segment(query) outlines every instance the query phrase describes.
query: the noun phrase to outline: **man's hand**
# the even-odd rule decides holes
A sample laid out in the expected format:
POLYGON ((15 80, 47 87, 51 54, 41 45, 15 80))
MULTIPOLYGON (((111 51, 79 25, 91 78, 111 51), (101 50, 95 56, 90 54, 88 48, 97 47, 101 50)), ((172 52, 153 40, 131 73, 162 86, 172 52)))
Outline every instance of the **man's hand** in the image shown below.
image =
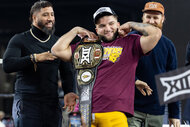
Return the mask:
POLYGON ((138 89, 145 97, 147 92, 148 96, 151 95, 153 90, 147 85, 147 83, 140 80, 136 80, 135 84, 137 89, 138 89), (145 88, 146 92, 144 90, 145 88))
POLYGON ((178 119, 173 118, 169 118, 169 127, 171 127, 172 124, 173 126, 174 127, 180 127, 180 120, 178 119))
POLYGON ((68 111, 73 111, 76 104, 76 99, 79 99, 79 96, 72 92, 67 94, 64 96, 64 107, 62 108, 66 109, 64 108, 68 108, 68 111))
POLYGON ((132 29, 131 28, 128 22, 120 26, 120 28, 118 30, 119 36, 124 37, 125 36, 130 32, 131 32, 132 29))
POLYGON ((87 36, 91 39, 96 39, 97 41, 98 37, 95 33, 88 30, 84 28, 78 26, 78 27, 73 28, 72 31, 76 33, 80 38, 82 38, 86 36, 87 36))
POLYGON ((46 52, 41 53, 37 54, 33 54, 35 55, 35 58, 36 62, 42 62, 48 60, 55 60, 57 57, 53 55, 53 54, 48 51, 46 52))

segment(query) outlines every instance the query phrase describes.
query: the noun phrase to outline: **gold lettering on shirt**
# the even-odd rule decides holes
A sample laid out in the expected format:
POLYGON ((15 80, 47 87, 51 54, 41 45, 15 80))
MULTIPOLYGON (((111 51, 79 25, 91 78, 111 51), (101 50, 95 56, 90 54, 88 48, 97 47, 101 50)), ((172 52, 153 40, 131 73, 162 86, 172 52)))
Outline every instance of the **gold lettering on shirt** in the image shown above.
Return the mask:
POLYGON ((114 63, 119 60, 120 56, 122 52, 122 49, 124 48, 118 47, 105 47, 104 50, 104 55, 103 60, 108 60, 114 63))

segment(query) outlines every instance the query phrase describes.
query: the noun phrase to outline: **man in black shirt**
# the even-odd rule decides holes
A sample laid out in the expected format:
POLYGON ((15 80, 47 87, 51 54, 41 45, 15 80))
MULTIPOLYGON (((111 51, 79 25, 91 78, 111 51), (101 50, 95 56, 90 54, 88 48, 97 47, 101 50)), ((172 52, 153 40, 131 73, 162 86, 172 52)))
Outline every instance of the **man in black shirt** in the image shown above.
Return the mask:
POLYGON ((61 77, 64 81, 64 87, 63 87, 65 94, 73 91, 73 75, 71 69, 71 65, 62 61, 58 59, 50 53, 50 49, 58 39, 58 37, 54 35, 55 27, 55 20, 53 8, 51 3, 47 1, 37 1, 31 8, 30 14, 30 18, 32 25, 31 29, 25 32, 16 35, 12 37, 5 52, 3 59, 3 68, 5 72, 9 73, 13 72, 17 72, 16 80, 15 85, 15 95, 13 105, 13 116, 15 127, 59 127, 61 124, 61 109, 58 102, 58 95, 57 91, 58 85, 58 70, 60 70, 61 77))

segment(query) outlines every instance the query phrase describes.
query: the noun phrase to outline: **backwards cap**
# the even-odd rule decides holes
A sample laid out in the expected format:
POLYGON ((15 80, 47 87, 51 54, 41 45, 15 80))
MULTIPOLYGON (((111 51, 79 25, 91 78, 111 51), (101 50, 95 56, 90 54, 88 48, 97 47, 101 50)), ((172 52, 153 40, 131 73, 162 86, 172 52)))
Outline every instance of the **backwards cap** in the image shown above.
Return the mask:
POLYGON ((117 16, 115 12, 109 7, 101 7, 93 14, 93 18, 96 25, 97 20, 102 17, 106 15, 113 15, 117 16))

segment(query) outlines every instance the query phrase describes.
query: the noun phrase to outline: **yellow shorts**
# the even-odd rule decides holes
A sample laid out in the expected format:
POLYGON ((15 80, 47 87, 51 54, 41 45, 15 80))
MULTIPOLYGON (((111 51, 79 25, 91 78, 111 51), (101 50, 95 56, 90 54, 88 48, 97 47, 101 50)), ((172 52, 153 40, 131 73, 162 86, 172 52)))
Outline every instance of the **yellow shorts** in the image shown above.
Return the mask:
POLYGON ((115 111, 114 112, 98 113, 92 113, 92 118, 91 127, 128 127, 127 118, 125 114, 121 112, 115 111))

